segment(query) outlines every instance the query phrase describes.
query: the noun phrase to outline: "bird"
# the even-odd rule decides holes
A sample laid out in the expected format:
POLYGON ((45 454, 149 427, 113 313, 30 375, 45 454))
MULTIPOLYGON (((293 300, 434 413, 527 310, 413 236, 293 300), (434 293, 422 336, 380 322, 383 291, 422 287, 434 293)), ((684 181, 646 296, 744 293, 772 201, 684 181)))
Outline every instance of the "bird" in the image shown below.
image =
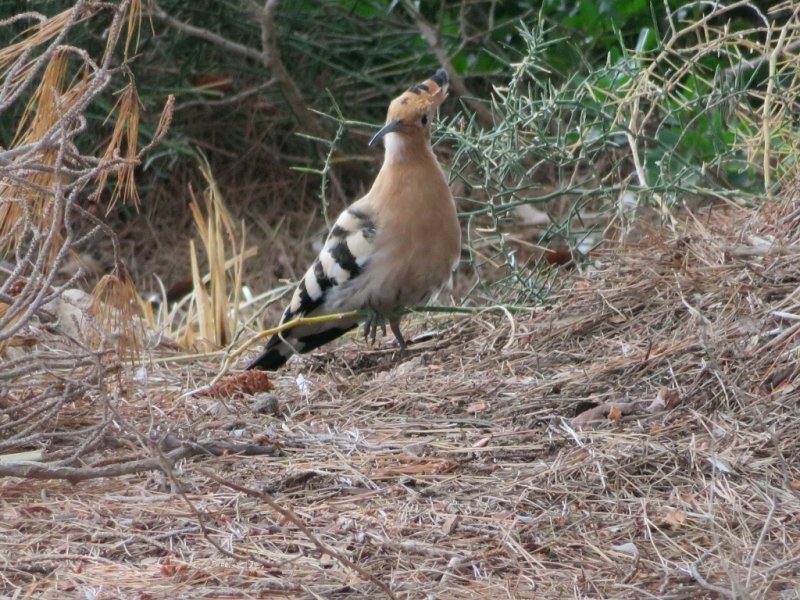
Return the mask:
POLYGON ((281 325, 300 317, 311 317, 360 310, 365 317, 349 317, 316 324, 302 324, 272 336, 261 353, 246 368, 276 371, 295 353, 306 353, 334 340, 364 322, 364 338, 374 343, 379 328, 385 336, 387 320, 403 354, 407 345, 400 329, 399 309, 424 303, 449 283, 460 259, 461 231, 455 203, 445 175, 432 149, 430 127, 437 109, 447 97, 448 77, 445 70, 439 68, 432 77, 409 88, 390 103, 385 123, 369 142, 370 148, 382 140, 385 148, 383 163, 368 193, 347 207, 336 219, 319 254, 298 284, 281 318, 281 325))

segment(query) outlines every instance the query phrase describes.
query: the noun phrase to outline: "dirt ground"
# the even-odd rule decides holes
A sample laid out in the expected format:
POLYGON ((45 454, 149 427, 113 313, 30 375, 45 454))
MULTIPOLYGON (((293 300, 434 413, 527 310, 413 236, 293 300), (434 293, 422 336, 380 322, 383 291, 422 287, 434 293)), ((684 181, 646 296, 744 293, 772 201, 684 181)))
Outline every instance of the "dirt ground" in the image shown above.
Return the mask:
MULTIPOLYGON (((163 352, 115 400, 114 434, 84 459, 94 467, 156 457, 161 469, 78 482, 7 477, 0 479, 0 590, 14 598, 483 598, 800 598, 800 366, 800 213, 790 201, 760 212, 724 206, 693 212, 670 231, 643 226, 635 240, 595 253, 588 267, 563 275, 561 290, 542 308, 512 315, 490 310, 470 316, 422 316, 407 320, 405 329, 421 338, 402 361, 387 337, 374 349, 355 339, 291 364, 275 375, 273 397, 182 397, 214 376, 220 361, 163 352), (166 435, 188 446, 214 441, 245 443, 254 455, 195 456, 172 462, 164 445, 146 443, 166 435)), ((89 399, 62 416, 84 425, 104 410, 102 401, 89 399)))

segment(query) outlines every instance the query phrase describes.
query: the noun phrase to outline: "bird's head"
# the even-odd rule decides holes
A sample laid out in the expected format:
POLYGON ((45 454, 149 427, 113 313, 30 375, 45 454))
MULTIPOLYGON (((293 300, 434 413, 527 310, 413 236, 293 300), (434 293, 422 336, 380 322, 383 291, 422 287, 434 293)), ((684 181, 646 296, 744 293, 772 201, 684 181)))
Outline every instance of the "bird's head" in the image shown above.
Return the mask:
POLYGON ((403 135, 417 135, 422 134, 429 137, 429 126, 437 107, 447 98, 448 80, 447 72, 440 68, 431 78, 410 88, 392 102, 389 106, 386 123, 370 140, 369 145, 372 146, 389 133, 397 133, 403 135))

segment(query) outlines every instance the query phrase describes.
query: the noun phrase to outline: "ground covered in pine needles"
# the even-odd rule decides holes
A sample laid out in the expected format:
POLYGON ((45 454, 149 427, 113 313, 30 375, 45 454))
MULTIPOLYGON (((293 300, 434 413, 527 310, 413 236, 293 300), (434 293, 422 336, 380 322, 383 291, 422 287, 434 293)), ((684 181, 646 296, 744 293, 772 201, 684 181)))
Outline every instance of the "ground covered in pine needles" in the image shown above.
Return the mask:
MULTIPOLYGON (((420 318, 405 325, 421 337, 408 358, 398 361, 388 337, 374 350, 352 340, 328 353, 293 362, 274 377, 272 395, 180 396, 212 379, 220 361, 169 354, 156 357, 115 406, 117 434, 83 458, 93 468, 110 468, 132 459, 155 460, 161 468, 133 474, 74 482, 7 477, 0 480, 0 585, 6 596, 48 598, 200 598, 204 597, 403 598, 800 598, 800 366, 800 212, 793 202, 760 211, 718 207, 684 215, 673 229, 640 228, 638 239, 595 253, 589 267, 563 275, 562 287, 546 306, 529 313, 420 318), (209 440, 244 447, 247 455, 205 451, 209 440), (195 456, 174 460, 176 449, 193 448, 195 456)), ((84 426, 90 412, 73 407, 77 427, 84 426)))

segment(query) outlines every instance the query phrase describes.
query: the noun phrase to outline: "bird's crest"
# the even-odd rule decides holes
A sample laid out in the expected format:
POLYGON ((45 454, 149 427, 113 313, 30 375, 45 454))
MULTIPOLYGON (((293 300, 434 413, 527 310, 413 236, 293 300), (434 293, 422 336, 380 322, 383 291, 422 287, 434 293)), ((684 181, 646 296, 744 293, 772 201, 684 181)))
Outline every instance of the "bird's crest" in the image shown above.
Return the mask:
POLYGON ((427 112, 439 106, 447 98, 448 82, 448 77, 445 70, 439 68, 433 76, 425 81, 412 86, 390 104, 389 114, 401 116, 405 113, 418 113, 427 112))

